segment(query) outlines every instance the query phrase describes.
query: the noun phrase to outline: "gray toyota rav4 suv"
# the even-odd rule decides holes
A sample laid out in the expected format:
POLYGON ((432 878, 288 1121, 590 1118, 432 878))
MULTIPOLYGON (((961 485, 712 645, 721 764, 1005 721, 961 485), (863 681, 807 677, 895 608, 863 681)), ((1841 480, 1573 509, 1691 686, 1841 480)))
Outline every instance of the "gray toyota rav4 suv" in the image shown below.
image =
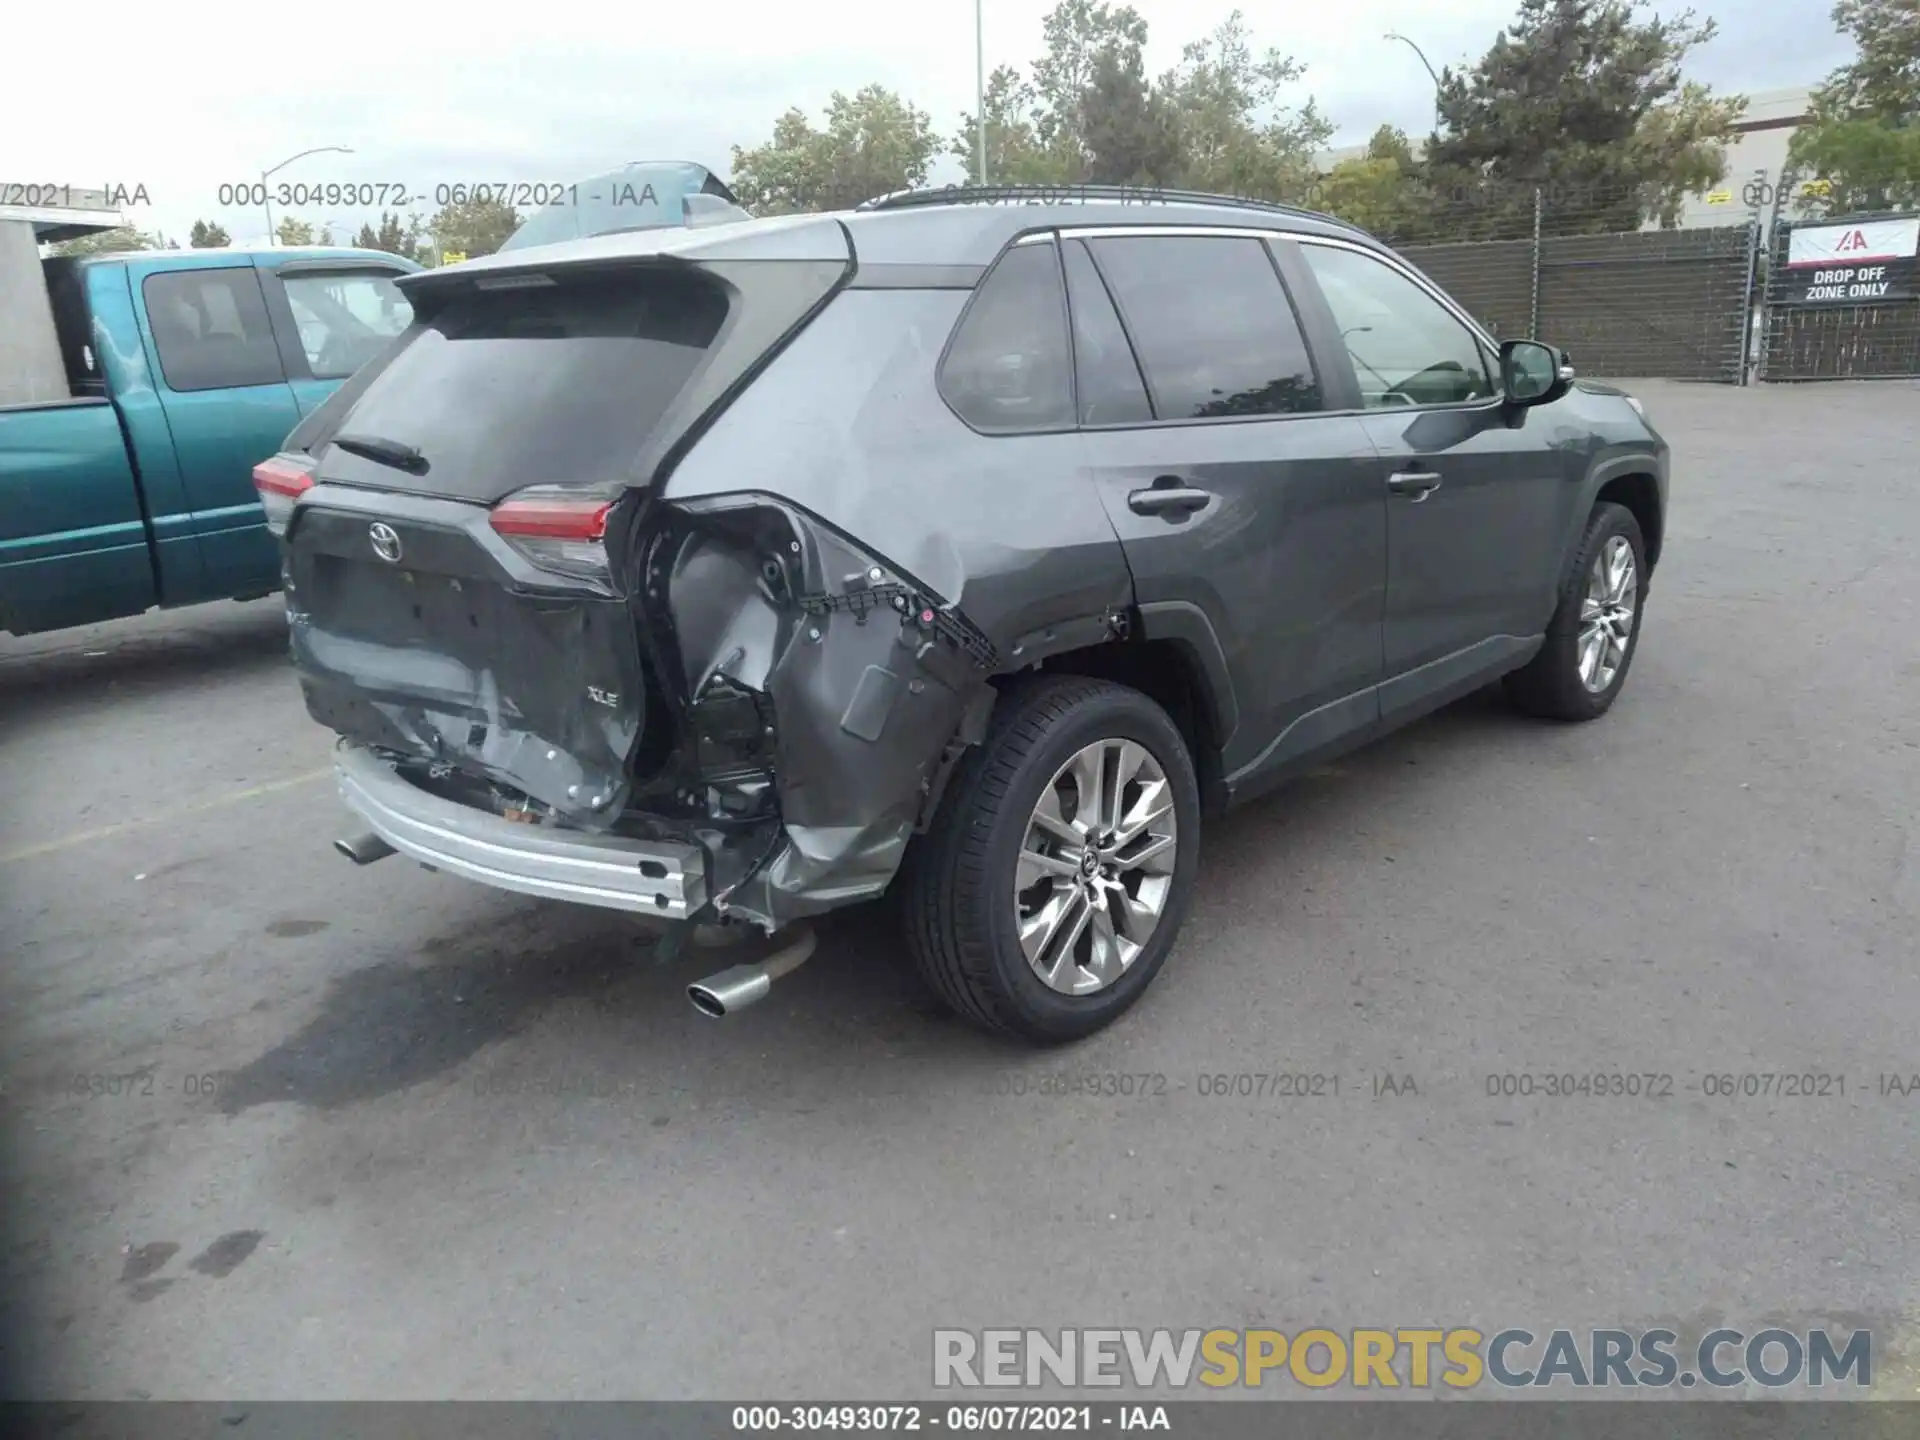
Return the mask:
POLYGON ((1663 531, 1669 451, 1630 397, 1575 378, 1563 354, 1534 341, 1497 341, 1416 269, 1364 233, 1313 212, 1193 194, 1122 195, 1091 188, 1069 194, 967 189, 886 196, 854 210, 651 230, 528 248, 401 278, 415 323, 295 431, 255 478, 283 551, 293 657, 311 716, 337 732, 339 789, 363 825, 339 847, 362 863, 398 853, 493 887, 679 921, 756 926, 771 954, 691 988, 710 1014, 751 1001, 810 951, 805 917, 893 892, 914 962, 938 997, 971 1021, 1044 1043, 1092 1033, 1135 1002, 1165 961, 1193 897, 1204 817, 1494 680, 1542 717, 1592 720, 1614 703, 1630 668, 1663 531))

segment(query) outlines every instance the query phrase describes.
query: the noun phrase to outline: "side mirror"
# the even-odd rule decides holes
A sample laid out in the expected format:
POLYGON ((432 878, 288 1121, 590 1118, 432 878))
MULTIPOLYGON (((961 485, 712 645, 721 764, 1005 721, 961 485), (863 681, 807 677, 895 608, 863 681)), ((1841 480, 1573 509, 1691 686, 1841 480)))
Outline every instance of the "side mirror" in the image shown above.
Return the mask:
POLYGON ((1568 392, 1575 377, 1574 367, 1565 353, 1541 342, 1529 340, 1514 340, 1501 343, 1500 358, 1503 389, 1509 402, 1516 405, 1529 406, 1553 402, 1568 392))

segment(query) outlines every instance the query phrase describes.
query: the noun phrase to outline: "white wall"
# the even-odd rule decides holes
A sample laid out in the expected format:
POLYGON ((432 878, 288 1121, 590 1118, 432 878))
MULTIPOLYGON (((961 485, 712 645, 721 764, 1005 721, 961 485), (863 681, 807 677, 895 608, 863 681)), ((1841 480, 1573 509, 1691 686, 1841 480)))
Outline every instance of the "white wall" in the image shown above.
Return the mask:
POLYGON ((47 294, 34 224, 27 220, 0 219, 0 405, 32 404, 69 398, 70 392, 47 294))

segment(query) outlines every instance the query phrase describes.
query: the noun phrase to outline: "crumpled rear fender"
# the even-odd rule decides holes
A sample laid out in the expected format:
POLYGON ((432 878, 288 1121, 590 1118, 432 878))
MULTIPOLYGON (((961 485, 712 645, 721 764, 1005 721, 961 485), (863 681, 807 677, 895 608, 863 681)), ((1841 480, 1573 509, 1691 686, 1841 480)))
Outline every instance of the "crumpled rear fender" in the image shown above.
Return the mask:
POLYGON ((771 927, 879 894, 892 879, 944 762, 969 713, 985 716, 998 657, 991 642, 927 586, 806 512, 771 496, 712 497, 679 505, 650 548, 643 587, 665 624, 654 635, 703 778, 749 773, 756 758, 771 768, 780 830, 763 863, 713 897, 717 910, 771 927))

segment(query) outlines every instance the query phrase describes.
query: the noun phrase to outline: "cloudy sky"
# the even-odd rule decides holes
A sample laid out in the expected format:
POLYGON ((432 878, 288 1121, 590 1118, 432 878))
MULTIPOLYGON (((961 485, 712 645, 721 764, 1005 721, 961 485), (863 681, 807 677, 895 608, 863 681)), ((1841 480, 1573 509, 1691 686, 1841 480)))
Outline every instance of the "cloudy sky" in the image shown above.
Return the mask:
MULTIPOLYGON (((508 180, 575 180, 632 159, 694 159, 726 173, 732 146, 764 140, 777 114, 796 104, 814 114, 833 91, 878 81, 914 99, 949 134, 974 94, 974 5, 963 0, 908 6, 896 0, 815 0, 803 7, 747 1, 666 6, 615 5, 586 0, 544 7, 358 0, 224 12, 137 0, 87 0, 81 58, 60 7, 41 0, 7 24, 13 54, 0 87, 0 182, 145 186, 152 205, 127 212, 133 222, 182 239, 195 217, 220 220, 243 245, 265 237, 260 211, 219 206, 220 184, 250 179, 302 148, 336 144, 354 153, 313 155, 281 172, 277 180, 387 182, 424 195, 412 207, 430 213, 435 185, 508 180)), ((1308 65, 1297 99, 1311 93, 1340 128, 1336 143, 1362 140, 1383 120, 1420 132, 1431 117, 1432 86, 1411 49, 1381 38, 1394 29, 1416 40, 1437 67, 1476 59, 1515 10, 1515 0, 1243 1, 1252 33, 1308 65)), ((1749 92, 1813 84, 1849 54, 1827 17, 1831 0, 1694 0, 1695 10, 1718 18, 1721 35, 1696 55, 1693 73, 1719 88, 1749 92)), ((1047 0, 984 0, 986 65, 1027 62, 1037 51, 1047 0)), ((1134 0, 1150 25, 1149 68, 1157 73, 1233 6, 1134 0)), ((308 208, 302 218, 357 224, 365 215, 308 208)))

